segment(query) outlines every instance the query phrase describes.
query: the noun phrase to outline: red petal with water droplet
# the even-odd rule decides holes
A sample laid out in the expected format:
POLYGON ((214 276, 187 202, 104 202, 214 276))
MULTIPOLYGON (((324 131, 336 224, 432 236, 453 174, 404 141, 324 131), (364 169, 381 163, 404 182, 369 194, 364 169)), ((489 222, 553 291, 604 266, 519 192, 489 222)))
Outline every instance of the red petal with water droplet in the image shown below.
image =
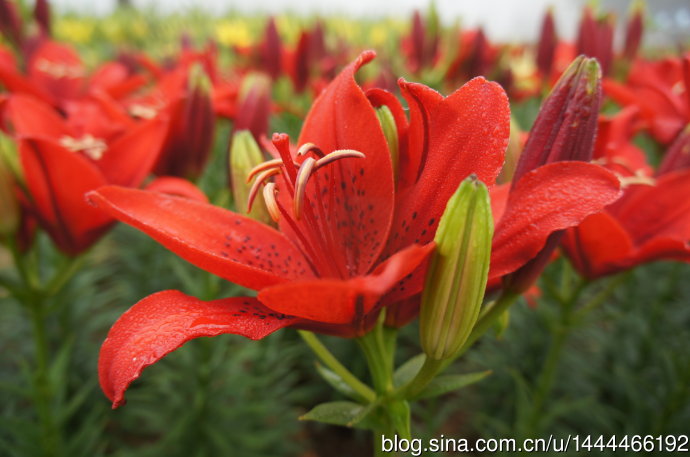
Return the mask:
POLYGON ((169 290, 151 295, 138 302, 122 315, 113 326, 101 348, 99 359, 99 377, 102 390, 113 403, 113 409, 125 404, 124 394, 130 383, 139 377, 143 369, 159 360, 191 339, 226 334, 236 334, 255 340, 260 339, 277 330, 295 323, 297 319, 271 312, 252 297, 235 297, 205 302, 177 291, 169 290))
POLYGON ((511 193, 502 218, 497 224, 493 241, 490 273, 489 278, 499 277, 512 272, 530 260, 540 251, 549 235, 555 231, 575 226, 589 215, 600 212, 603 208, 616 200, 620 194, 620 182, 614 174, 599 166, 581 162, 557 162, 543 166, 525 174, 517 183, 511 193))
POLYGON ((314 143, 326 154, 339 149, 354 149, 365 154, 365 158, 339 160, 318 171, 322 185, 318 190, 313 177, 308 184, 306 196, 309 200, 322 203, 326 213, 322 229, 299 222, 304 231, 329 231, 333 238, 331 249, 342 250, 351 276, 366 274, 374 264, 385 244, 392 218, 394 195, 394 186, 391 160, 386 141, 374 109, 364 93, 354 80, 354 74, 360 67, 374 58, 374 51, 366 51, 340 73, 321 94, 314 103, 305 121, 298 144, 314 143), (323 194, 319 190, 328 192, 323 194))
POLYGON ((306 260, 284 235, 270 227, 244 216, 207 204, 181 197, 115 186, 106 186, 86 195, 89 201, 112 216, 141 230, 189 262, 220 277, 252 289, 257 289, 281 283, 290 279, 313 277, 306 260))
POLYGON ((403 190, 396 200, 396 212, 386 253, 391 252, 415 242, 424 243, 432 240, 447 201, 466 177, 473 173, 490 188, 493 184, 502 167, 509 134, 509 105, 504 91, 498 84, 489 82, 481 78, 475 78, 446 98, 435 91, 421 84, 401 82, 404 94, 410 106, 409 147, 407 160, 401 157, 400 186, 403 190))

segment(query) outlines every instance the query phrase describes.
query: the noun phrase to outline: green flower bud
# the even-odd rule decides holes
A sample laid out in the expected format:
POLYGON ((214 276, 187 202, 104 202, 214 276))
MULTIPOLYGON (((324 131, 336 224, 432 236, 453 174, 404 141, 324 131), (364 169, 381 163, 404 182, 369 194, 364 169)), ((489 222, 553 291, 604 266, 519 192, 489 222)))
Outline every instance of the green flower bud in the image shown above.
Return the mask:
POLYGON ((17 230, 20 222, 20 210, 15 191, 16 180, 19 175, 19 167, 16 147, 12 140, 8 138, 4 135, 0 134, 0 237, 13 233, 17 230))
POLYGON ((246 130, 242 130, 235 133, 233 137, 229 153, 230 172, 233 195, 237 212, 241 214, 245 214, 254 219, 271 225, 273 222, 267 210, 263 199, 256 199, 252 207, 251 211, 247 214, 247 205, 251 184, 247 182, 250 171, 255 167, 265 161, 260 149, 250 131, 246 130))
POLYGON ((420 317, 420 337, 423 350, 430 359, 441 360, 453 357, 463 346, 478 318, 487 283, 493 232, 493 222, 488 191, 484 184, 472 176, 464 180, 449 201, 439 224, 435 239, 437 246, 431 261, 422 298, 420 317))
POLYGON ((397 183, 399 156, 399 141, 397 128, 394 117, 390 109, 385 105, 376 108, 376 113, 387 143, 391 157, 392 165, 394 173, 394 178, 397 183))

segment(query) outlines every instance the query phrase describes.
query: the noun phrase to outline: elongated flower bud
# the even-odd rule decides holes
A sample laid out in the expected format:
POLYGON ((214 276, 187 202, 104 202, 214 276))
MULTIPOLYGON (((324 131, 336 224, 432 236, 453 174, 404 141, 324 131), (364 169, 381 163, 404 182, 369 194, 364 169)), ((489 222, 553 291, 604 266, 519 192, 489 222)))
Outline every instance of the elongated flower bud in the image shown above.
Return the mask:
POLYGON ((44 36, 51 36, 51 9, 48 0, 36 0, 34 10, 34 18, 38 24, 40 28, 41 32, 44 36))
MULTIPOLYGON (((596 59, 580 56, 571 65, 559 80, 551 93, 544 102, 532 128, 528 139, 519 161, 513 180, 513 187, 524 174, 538 167, 548 163, 566 160, 591 161, 596 136, 598 114, 601 102, 601 72, 596 59)), ((550 235, 541 251, 531 260, 522 267, 504 279, 504 288, 516 293, 522 293, 532 285, 549 261, 554 251, 560 243, 564 232, 558 231, 550 235)))
POLYGON ((15 191, 16 167, 16 148, 12 141, 0 132, 0 239, 15 232, 18 227, 20 220, 20 210, 15 191))
POLYGON ((631 9, 631 16, 627 23, 624 45, 623 56, 629 60, 633 60, 636 56, 641 43, 644 25, 643 21, 644 7, 644 3, 641 1, 635 1, 631 9))
POLYGON ((245 130, 234 133, 229 152, 229 158, 231 182, 236 211, 241 214, 245 214, 254 219, 269 224, 272 220, 265 206, 263 199, 259 198, 255 199, 251 211, 247 214, 247 205, 251 184, 247 182, 250 171, 264 161, 261 151, 250 131, 245 130))
POLYGON ((234 128, 236 131, 245 130, 250 130, 256 140, 267 134, 271 107, 271 80, 267 75, 260 73, 250 73, 244 78, 239 92, 237 112, 234 123, 234 128))
POLYGON ((423 350, 430 359, 439 360, 453 357, 466 341, 478 317, 486 286, 488 274, 493 226, 488 190, 484 184, 472 176, 464 180, 449 201, 439 224, 435 239, 437 246, 431 261, 422 298, 420 321, 420 338, 423 350))
POLYGON ((195 63, 190 69, 185 96, 171 106, 171 117, 170 132, 167 138, 156 167, 156 174, 178 176, 192 179, 198 177, 202 172, 211 151, 215 126, 215 118, 211 98, 212 85, 202 66, 195 63))
POLYGON ((385 104, 376 108, 376 113, 387 143, 391 158, 395 180, 397 182, 399 163, 399 141, 397 127, 391 110, 385 104))
POLYGON ((561 77, 541 107, 519 160, 513 180, 514 185, 525 173, 550 162, 569 160, 591 161, 596 132, 598 114, 602 99, 601 82, 601 71, 596 59, 578 56, 561 77))
POLYGON ((553 15, 553 11, 550 7, 546 13, 543 20, 538 44, 536 60, 537 66, 541 74, 544 78, 548 78, 552 71, 557 41, 554 18, 553 15))
POLYGON ((0 0, 0 33, 5 36, 5 38, 17 48, 23 44, 24 39, 22 27, 22 22, 16 4, 9 0, 0 0))

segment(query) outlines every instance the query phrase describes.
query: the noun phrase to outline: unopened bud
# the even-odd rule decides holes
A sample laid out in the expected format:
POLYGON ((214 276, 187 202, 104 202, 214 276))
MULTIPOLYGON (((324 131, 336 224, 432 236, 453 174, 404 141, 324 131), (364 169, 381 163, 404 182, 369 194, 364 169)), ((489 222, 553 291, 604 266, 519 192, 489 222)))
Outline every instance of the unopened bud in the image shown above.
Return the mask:
POLYGON ((644 25, 643 17, 644 13, 644 1, 636 1, 632 4, 631 11, 631 15, 627 23, 623 53, 624 57, 630 60, 635 59, 641 43, 644 25))
POLYGON ((20 220, 20 211, 15 190, 17 171, 15 168, 16 164, 16 148, 6 136, 0 134, 0 238, 13 233, 17 230, 20 220))
POLYGON ((547 79, 551 73, 554 61, 557 42, 557 38, 555 28, 555 23, 553 15, 553 11, 550 7, 544 16, 541 29, 537 52, 536 60, 537 66, 542 76, 547 79))
POLYGON ((15 2, 8 0, 0 0, 0 33, 13 45, 18 48, 23 44, 24 40, 23 27, 18 8, 15 2))
POLYGON ((267 134, 269 123, 269 119, 271 112, 271 80, 267 75, 260 73, 250 73, 243 79, 238 96, 238 102, 237 111, 234 121, 234 128, 236 131, 243 130, 250 130, 256 140, 267 134))
POLYGON ((578 56, 564 73, 542 105, 521 155, 513 180, 513 185, 526 173, 538 167, 548 163, 568 160, 591 161, 597 126, 597 119, 602 97, 601 84, 601 71, 596 59, 578 56))
POLYGON ((397 181, 399 160, 399 141, 397 128, 394 117, 390 109, 385 104, 375 108, 378 119, 383 131, 388 147, 391 158, 395 181, 397 181))
POLYGON ((451 358, 458 352, 467 339, 478 318, 487 283, 493 226, 488 190, 484 184, 472 176, 463 181, 448 203, 435 236, 436 248, 427 273, 420 314, 420 337, 422 348, 428 357, 435 360, 451 358))
POLYGON ((34 18, 39 26, 42 34, 45 36, 51 36, 51 10, 49 5, 48 0, 36 0, 34 8, 34 18))
POLYGON ((251 170, 265 161, 260 149, 249 130, 244 130, 234 133, 229 153, 229 157, 231 182, 236 211, 241 214, 245 214, 254 219, 268 224, 272 222, 271 218, 262 199, 258 198, 254 201, 251 211, 247 214, 247 205, 251 184, 246 182, 251 170))
MULTIPOLYGON (((596 59, 578 56, 559 80, 551 93, 544 102, 530 133, 513 178, 513 187, 525 173, 548 163, 569 160, 589 162, 592 158, 597 126, 598 114, 601 102, 601 71, 596 59)), ((544 246, 536 256, 516 271, 504 278, 504 289, 516 293, 523 293, 533 284, 551 259, 553 253, 560 244, 564 231, 555 231, 549 236, 544 246)))

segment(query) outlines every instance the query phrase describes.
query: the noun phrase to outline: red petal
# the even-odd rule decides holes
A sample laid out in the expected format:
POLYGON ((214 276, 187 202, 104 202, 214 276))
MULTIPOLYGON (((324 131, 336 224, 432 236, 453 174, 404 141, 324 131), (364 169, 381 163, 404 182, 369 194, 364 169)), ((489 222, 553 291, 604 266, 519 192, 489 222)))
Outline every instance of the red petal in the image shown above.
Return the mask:
POLYGON ((381 264, 370 275, 356 277, 348 280, 322 279, 290 282, 260 290, 258 296, 259 300, 273 310, 318 322, 333 324, 351 324, 356 326, 363 324, 365 316, 374 309, 381 297, 412 272, 424 261, 434 248, 434 242, 423 246, 413 245, 397 253, 381 264))
POLYGON ((502 276, 515 270, 531 259, 540 251, 549 235, 553 232, 578 225, 587 216, 598 212, 617 199, 620 194, 620 182, 614 174, 599 166, 581 162, 558 162, 543 166, 526 174, 519 180, 511 193, 503 216, 497 224, 493 241, 490 278, 502 276))
POLYGON ((189 181, 178 177, 158 177, 146 186, 146 190, 162 193, 175 196, 184 197, 204 203, 208 203, 208 199, 204 193, 199 188, 189 181))
POLYGON ((26 94, 34 97, 52 105, 55 104, 54 97, 44 89, 35 85, 24 76, 19 73, 13 68, 7 65, 0 65, 0 83, 10 92, 16 94, 26 94))
POLYGON ((59 115, 53 107, 30 96, 17 94, 10 96, 6 106, 7 114, 12 124, 14 130, 18 136, 44 136, 57 140, 64 136, 73 136, 73 133, 66 123, 64 118, 59 115))
POLYGON ((630 237, 615 219, 606 212, 590 215, 577 226, 566 231, 562 242, 563 247, 574 266, 580 273, 590 279, 595 278, 619 271, 626 263, 633 253, 633 247, 630 237))
MULTIPOLYGON (((394 186, 391 160, 386 141, 374 110, 364 93, 354 80, 354 73, 376 55, 371 51, 367 51, 342 71, 321 94, 314 103, 305 121, 298 144, 314 143, 325 153, 341 149, 353 149, 364 153, 367 158, 340 160, 319 171, 317 176, 322 176, 321 189, 328 188, 329 196, 322 197, 311 179, 307 190, 307 198, 313 202, 323 201, 327 223, 334 239, 335 249, 343 249, 353 276, 366 274, 377 259, 382 249, 391 224, 394 196, 394 186), (336 201, 333 205, 328 204, 328 199, 336 201)), ((315 229, 302 223, 305 231, 315 229)))
POLYGON ((658 238, 667 238, 685 241, 690 239, 690 199, 684 197, 690 194, 690 170, 685 170, 668 173, 658 178, 655 186, 638 185, 628 189, 624 197, 611 208, 610 212, 630 234, 636 245, 641 245, 649 239, 658 238))
POLYGON ((220 277, 252 289, 258 289, 296 278, 310 278, 312 274, 306 261, 302 255, 285 236, 272 228, 251 219, 211 205, 180 197, 108 185, 88 194, 90 202, 101 208, 114 217, 141 230, 187 261, 220 277))
POLYGON ((401 83, 411 111, 409 159, 400 163, 408 163, 408 168, 400 170, 402 192, 396 202, 396 211, 387 252, 391 252, 415 242, 426 243, 432 239, 447 202, 464 178, 474 173, 485 185, 492 186, 502 166, 509 135, 509 105, 504 90, 497 84, 488 82, 482 78, 475 78, 446 98, 424 85, 411 83, 401 83))
POLYGON ((111 184, 133 187, 137 187, 150 172, 158 159, 167 131, 168 122, 160 118, 156 118, 145 122, 135 127, 109 145, 108 149, 98 163, 99 167, 111 184))
POLYGON ((84 81, 85 68, 78 54, 70 47, 63 44, 48 40, 44 40, 31 56, 28 68, 29 78, 38 86, 45 89, 57 100, 63 100, 78 97, 84 81))
POLYGON ((159 360, 191 339, 226 334, 238 334, 254 340, 260 339, 279 329, 293 324, 296 319, 271 312, 253 298, 247 297, 228 298, 205 302, 172 289, 151 295, 138 302, 122 315, 111 329, 101 348, 99 359, 99 377, 102 390, 113 403, 113 409, 125 404, 124 394, 130 383, 139 377, 143 369, 159 360))
POLYGON ((31 204, 36 216, 61 249, 70 254, 78 253, 93 243, 112 220, 101 212, 88 205, 84 199, 84 194, 105 184, 105 180, 96 167, 90 162, 79 154, 69 151, 50 141, 39 139, 25 139, 19 142, 19 147, 26 185, 31 196, 31 204))

